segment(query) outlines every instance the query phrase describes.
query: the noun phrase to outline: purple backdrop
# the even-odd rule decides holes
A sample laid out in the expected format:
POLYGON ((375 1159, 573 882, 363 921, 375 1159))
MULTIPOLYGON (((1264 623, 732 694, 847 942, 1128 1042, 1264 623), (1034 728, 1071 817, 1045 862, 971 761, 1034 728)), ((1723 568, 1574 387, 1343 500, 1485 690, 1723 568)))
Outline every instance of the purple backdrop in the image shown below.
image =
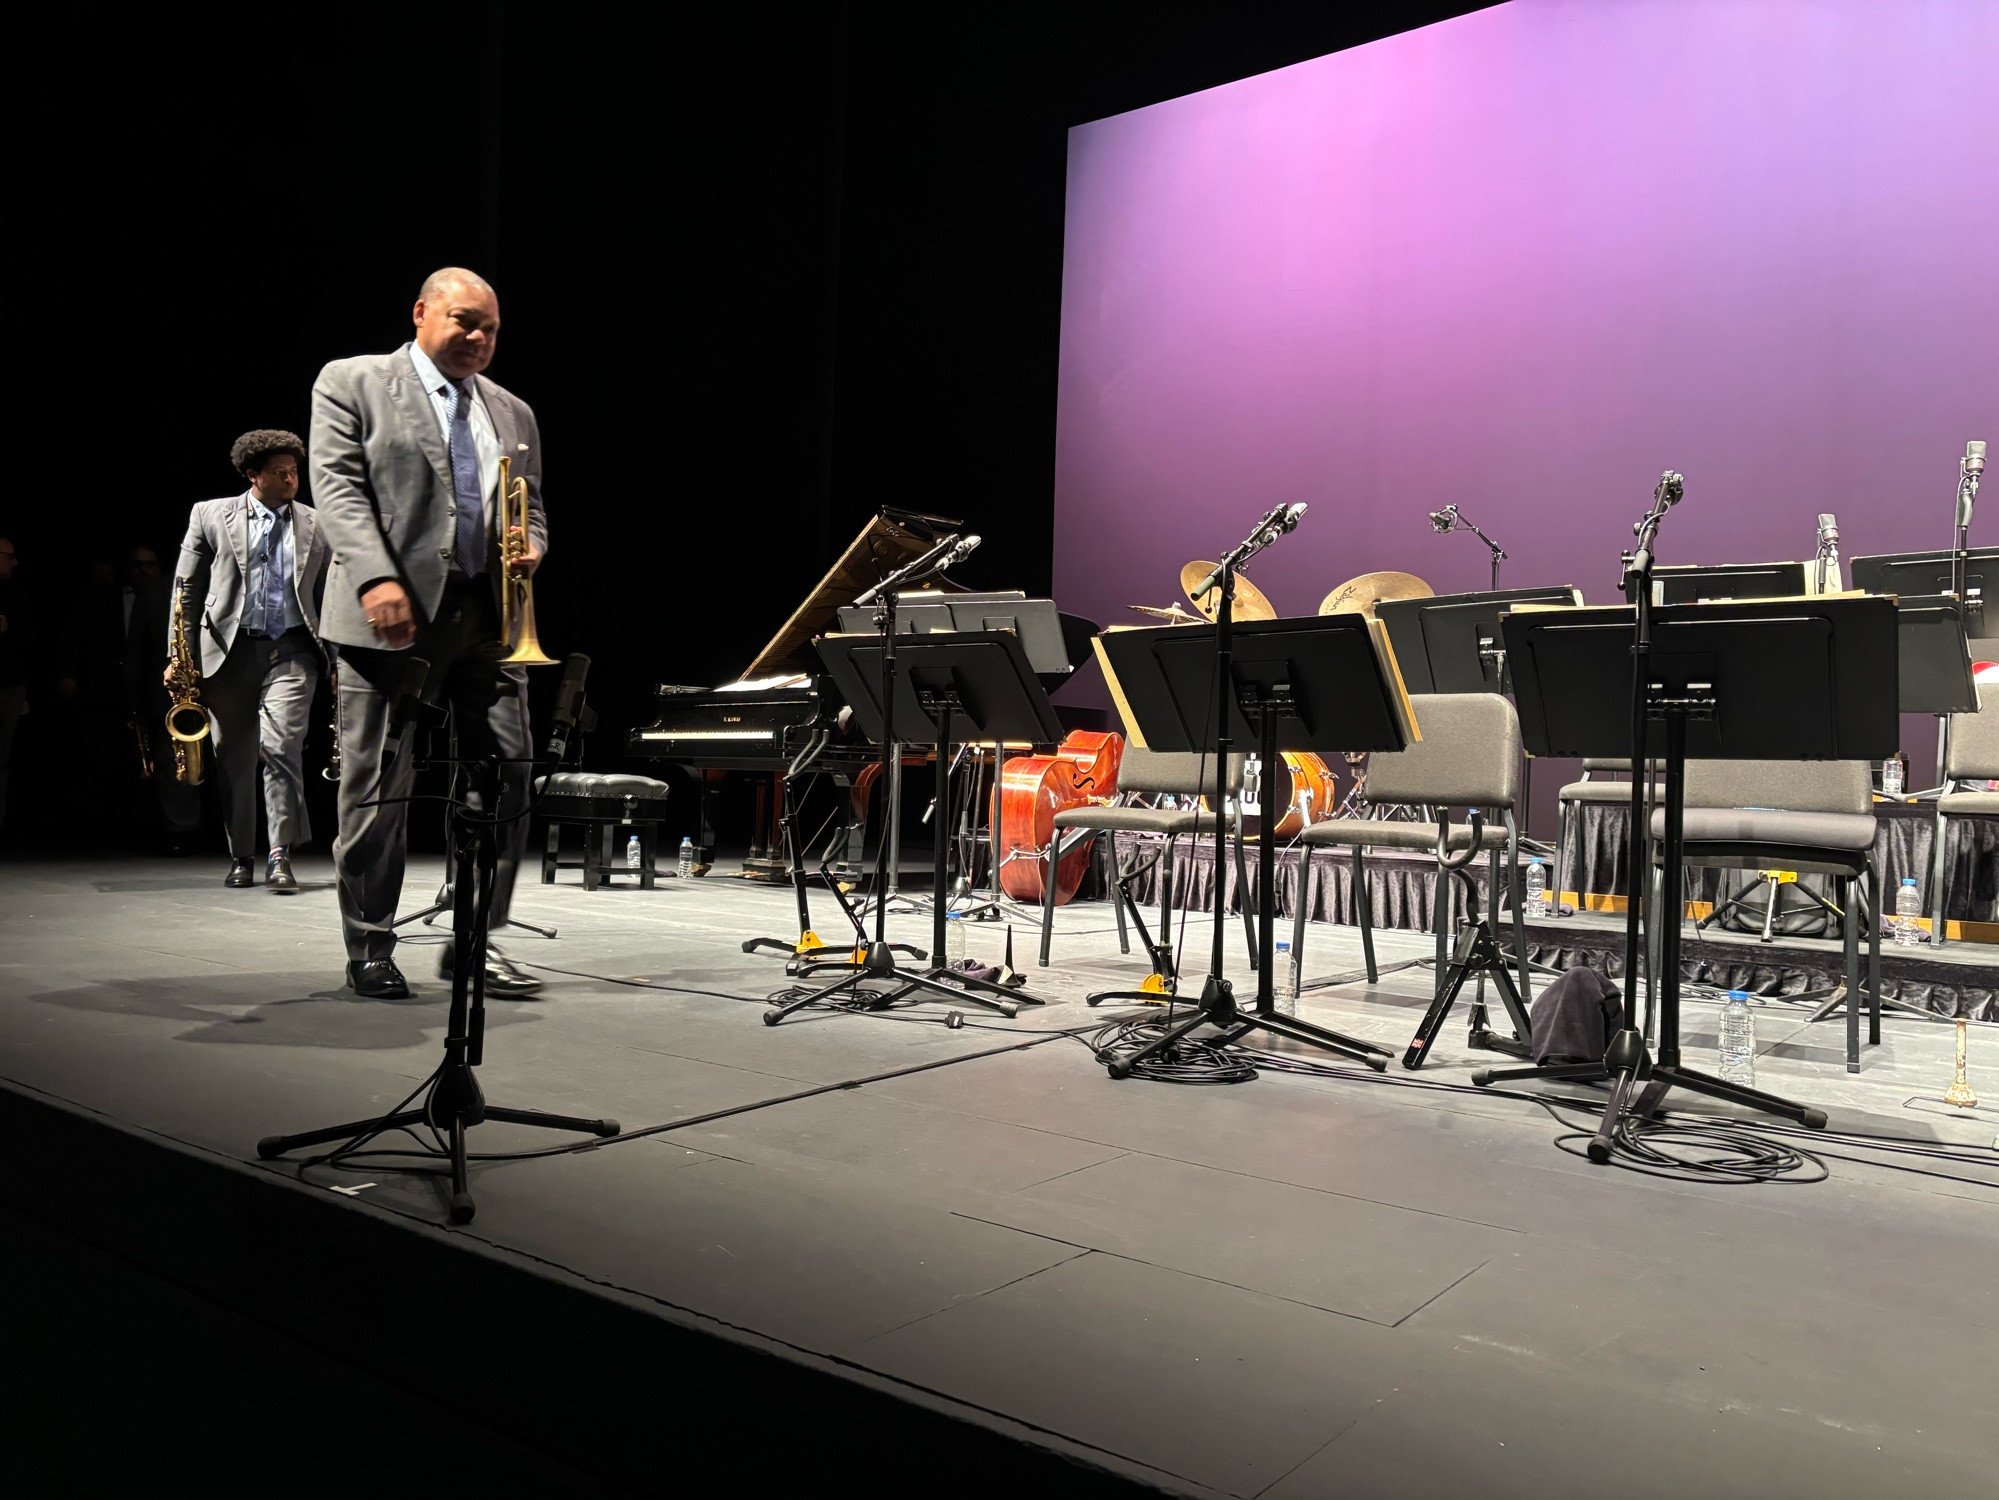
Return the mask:
MULTIPOLYGON (((1662 561, 1711 563, 1810 557, 1817 511, 1838 513, 1845 555, 1948 544, 1958 459, 1967 437, 1999 438, 1999 271, 1999 7, 1990 0, 1520 0, 1501 7, 1074 129, 1070 137, 1056 480, 1054 586, 1065 607, 1107 622, 1138 623, 1122 606, 1172 599, 1181 563, 1218 554, 1276 502, 1309 500, 1305 525, 1247 570, 1284 613, 1309 614, 1337 582, 1379 568, 1410 570, 1442 592, 1485 587, 1488 556, 1473 536, 1434 534, 1425 513, 1454 501, 1510 551, 1503 584, 1575 583, 1593 603, 1615 598, 1616 558, 1663 467, 1684 472, 1688 495, 1663 532, 1662 561)), ((1905 744, 1920 771, 1933 743, 1919 721, 1905 721, 1905 744)), ((1973 541, 1999 539, 1990 496, 1973 541)))

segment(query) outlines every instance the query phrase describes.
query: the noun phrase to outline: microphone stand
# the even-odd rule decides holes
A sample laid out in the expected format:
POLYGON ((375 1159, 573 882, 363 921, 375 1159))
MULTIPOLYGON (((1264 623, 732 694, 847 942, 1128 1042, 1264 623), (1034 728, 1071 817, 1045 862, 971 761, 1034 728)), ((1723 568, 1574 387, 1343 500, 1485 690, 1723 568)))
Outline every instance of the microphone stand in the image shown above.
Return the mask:
POLYGON ((1479 538, 1488 548, 1491 554, 1491 590, 1497 592, 1500 585, 1500 564, 1507 556, 1503 549, 1478 527, 1462 515, 1457 506, 1449 504, 1441 514, 1446 514, 1451 518, 1450 525, 1439 529, 1442 534, 1461 529, 1468 531, 1479 538))
MULTIPOLYGON (((1204 1025, 1216 1026, 1225 1045, 1258 1028, 1360 1061, 1377 1071, 1385 1070, 1388 1054, 1369 1043, 1274 1011, 1268 1004, 1271 987, 1270 923, 1261 924, 1261 978, 1256 1004, 1247 1015, 1237 1006, 1230 981, 1225 977, 1226 922, 1223 875, 1227 867, 1228 819, 1225 814, 1228 757, 1231 751, 1230 701, 1236 690, 1233 663, 1233 610, 1239 566, 1297 526, 1298 514, 1289 506, 1279 506, 1269 513, 1243 543, 1231 550, 1190 595, 1197 605, 1208 592, 1219 589, 1215 620, 1216 664, 1213 697, 1215 715, 1214 918, 1210 969, 1192 1015, 1176 1023, 1169 1022, 1156 1036, 1130 1053, 1106 1059, 1110 1078, 1127 1079, 1146 1058, 1173 1050, 1185 1036, 1204 1025)), ((1274 819, 1266 812, 1260 863, 1262 903, 1275 900, 1272 861, 1274 819)), ((1257 717, 1265 754, 1275 760, 1275 722, 1283 705, 1263 697, 1257 717)))
MULTIPOLYGON (((922 989, 988 1007, 1011 1019, 1017 1014, 1018 1004, 998 985, 994 994, 981 994, 972 981, 949 985, 931 977, 943 968, 943 953, 928 954, 933 969, 924 974, 902 972, 886 937, 887 902, 885 895, 895 824, 885 806, 875 872, 874 933, 858 966, 835 982, 770 1007, 762 1014, 765 1025, 776 1026, 796 1010, 849 991, 860 999, 859 986, 871 980, 897 985, 886 997, 868 1003, 879 1007, 922 989)), ((900 762, 901 742, 895 737, 897 676, 896 592, 904 583, 921 581, 942 570, 962 538, 955 533, 856 598, 855 605, 874 604, 874 622, 882 641, 881 698, 883 716, 882 783, 885 793, 892 784, 889 771, 900 762)), ((940 768, 947 769, 948 746, 939 746, 940 768)), ((948 900, 940 876, 933 900, 948 900)))

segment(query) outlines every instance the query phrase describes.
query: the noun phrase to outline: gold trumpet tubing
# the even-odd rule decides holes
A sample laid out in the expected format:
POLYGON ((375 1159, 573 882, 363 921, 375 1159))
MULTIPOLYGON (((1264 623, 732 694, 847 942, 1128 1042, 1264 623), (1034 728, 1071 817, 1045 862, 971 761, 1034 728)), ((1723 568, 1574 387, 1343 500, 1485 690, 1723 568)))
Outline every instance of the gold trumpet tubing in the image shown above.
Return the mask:
POLYGON ((502 643, 512 648, 501 662, 518 665, 548 665, 556 662, 542 650, 537 636, 532 576, 515 576, 514 565, 527 556, 531 521, 530 504, 526 479, 512 477, 510 459, 504 455, 500 461, 500 517, 502 528, 502 643))

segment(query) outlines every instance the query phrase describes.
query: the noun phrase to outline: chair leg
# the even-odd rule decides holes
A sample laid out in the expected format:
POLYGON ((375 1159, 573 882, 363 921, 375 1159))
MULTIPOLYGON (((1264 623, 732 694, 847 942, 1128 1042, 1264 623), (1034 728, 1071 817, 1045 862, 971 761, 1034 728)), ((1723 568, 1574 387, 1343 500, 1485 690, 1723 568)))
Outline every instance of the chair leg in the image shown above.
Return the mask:
POLYGON ((1931 917, 1931 939, 1933 948, 1940 948, 1946 941, 1945 894, 1945 852, 1948 833, 1948 820, 1940 810, 1933 819, 1933 850, 1929 883, 1930 887, 1928 904, 1931 917))
POLYGON ((1039 959, 1039 967, 1049 967, 1054 917, 1060 835, 1059 828, 1051 831, 1051 840, 1043 854, 1043 915, 1039 959))
POLYGON ((1519 863, 1519 829, 1510 811, 1505 819, 1509 837, 1507 855, 1508 889, 1512 909, 1520 996, 1523 1004, 1531 1006, 1533 999, 1526 935, 1524 904, 1524 886, 1519 863))
POLYGON ((1846 1010, 1846 1066, 1849 1073, 1859 1072, 1859 1032, 1862 1007, 1859 991, 1858 935, 1859 931, 1859 912, 1856 900, 1857 882, 1850 875, 1841 879, 1840 884, 1844 910, 1844 967, 1846 1010))
POLYGON ((1292 991, 1295 996, 1302 990, 1303 956, 1306 935, 1306 925, 1309 906, 1309 879, 1311 855, 1310 846, 1300 842, 1294 902, 1294 928, 1291 949, 1292 977, 1292 991))
POLYGON ((1880 960, 1881 935, 1880 878, 1878 866, 1870 859, 1867 870, 1869 929, 1869 979, 1868 986, 1870 1002, 1869 1045, 1880 1045, 1882 1003, 1880 960))
POLYGON ((1130 951, 1127 921, 1124 904, 1118 893, 1119 865, 1114 833, 1106 832, 1099 836, 1104 884, 1113 908, 1121 955, 1128 955, 1130 951))
POLYGON ((1441 997, 1449 965, 1450 935, 1454 904, 1453 883, 1440 867, 1435 899, 1433 903, 1433 926, 1435 930, 1435 983, 1433 987, 1433 1000, 1441 997))
MULTIPOLYGON (((1234 861, 1236 870, 1238 899, 1247 942, 1249 972, 1256 972, 1259 960, 1256 919, 1253 908, 1257 903, 1253 901, 1249 890, 1244 849, 1243 827, 1238 819, 1234 848, 1234 861)), ((1224 919, 1223 884, 1217 871, 1216 890, 1216 918, 1218 922, 1224 919)))
POLYGON ((1159 898, 1162 933, 1170 933, 1172 929, 1172 917, 1176 901, 1174 885, 1176 870, 1176 852, 1177 840, 1169 834, 1162 860, 1159 898))
POLYGON ((560 851, 560 823, 551 819, 546 830, 546 847, 541 864, 541 884, 555 884, 560 851))
MULTIPOLYGON (((1558 818, 1554 860, 1551 868, 1549 895, 1551 910, 1558 915, 1561 909, 1567 826, 1570 804, 1564 800, 1558 800, 1558 818)), ((1581 893, 1578 892, 1577 910, 1581 910, 1581 893)))
POLYGON ((656 889, 657 880, 656 856, 657 852, 657 823, 648 821, 639 824, 637 830, 640 841, 641 864, 640 869, 640 888, 646 890, 656 889))
POLYGON ((1371 914, 1371 888, 1365 868, 1363 848, 1357 844, 1352 851, 1353 873, 1352 886, 1362 941, 1365 971, 1370 985, 1378 984, 1379 975, 1373 940, 1371 914))

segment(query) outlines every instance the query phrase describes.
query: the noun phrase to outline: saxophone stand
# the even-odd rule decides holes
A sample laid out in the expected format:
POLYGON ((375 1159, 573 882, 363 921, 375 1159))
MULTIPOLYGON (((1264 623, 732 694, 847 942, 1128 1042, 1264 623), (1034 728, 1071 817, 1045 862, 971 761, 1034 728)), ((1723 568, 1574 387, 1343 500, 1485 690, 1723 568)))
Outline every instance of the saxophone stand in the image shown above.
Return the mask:
POLYGON ((471 1128, 489 1120, 610 1137, 620 1133, 616 1120, 582 1118, 486 1103, 474 1070, 482 1063, 485 1019, 485 954, 498 853, 500 763, 492 759, 466 763, 487 811, 475 812, 465 802, 453 805, 453 933, 454 967, 443 1060, 429 1082, 420 1106, 381 1117, 259 1140, 259 1158, 274 1160, 299 1149, 332 1141, 345 1142, 334 1152, 305 1164, 336 1163, 387 1132, 427 1127, 446 1138, 450 1167, 449 1219, 454 1226, 471 1223, 477 1210, 468 1185, 467 1135, 471 1128))
POLYGON ((1531 1057, 1531 1023, 1514 980, 1508 956, 1498 944, 1486 916, 1481 913, 1479 893, 1467 870, 1478 855, 1484 834, 1481 815, 1475 808, 1469 814, 1472 837, 1470 847, 1460 855, 1446 857, 1450 831, 1449 812, 1439 807, 1438 861, 1441 870, 1462 884, 1466 902, 1466 914, 1446 976, 1402 1059, 1405 1069, 1418 1070, 1468 978, 1477 977, 1481 987, 1473 1007, 1467 1046, 1523 1058, 1531 1057), (1489 974, 1515 1031, 1510 1039, 1489 1029, 1481 985, 1489 974))
MULTIPOLYGON (((1214 625, 1112 632, 1099 637, 1107 677, 1149 748, 1184 752, 1198 749, 1186 726, 1214 726, 1215 786, 1221 787, 1235 739, 1258 737, 1263 765, 1278 765, 1280 751, 1401 750, 1409 739, 1407 703, 1383 676, 1384 637, 1378 624, 1357 613, 1249 623, 1239 647, 1233 613, 1237 569, 1250 557, 1295 528, 1302 506, 1277 506, 1193 594, 1220 589, 1214 625), (1337 730, 1319 708, 1339 703, 1343 721, 1337 730)), ((1240 1010, 1225 971, 1226 933, 1222 873, 1227 867, 1227 821, 1218 807, 1214 819, 1215 911, 1210 968, 1194 1011, 1130 1053, 1102 1057, 1113 1080, 1128 1078, 1139 1064, 1157 1054, 1170 1054, 1192 1031, 1212 1025, 1224 1046, 1258 1029, 1385 1070, 1391 1054, 1371 1043, 1277 1012, 1274 993, 1275 841, 1267 828, 1258 841, 1257 990, 1253 1011, 1240 1010)))

